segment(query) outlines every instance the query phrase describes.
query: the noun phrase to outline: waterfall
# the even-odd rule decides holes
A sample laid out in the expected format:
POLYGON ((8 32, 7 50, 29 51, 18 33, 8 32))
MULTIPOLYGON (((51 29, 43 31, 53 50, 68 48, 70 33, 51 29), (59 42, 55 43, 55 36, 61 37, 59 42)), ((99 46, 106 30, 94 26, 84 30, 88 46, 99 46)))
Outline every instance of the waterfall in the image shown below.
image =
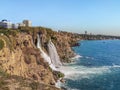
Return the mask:
POLYGON ((55 67, 59 67, 63 64, 61 62, 58 54, 55 46, 52 42, 51 39, 48 44, 48 49, 49 55, 52 61, 52 63, 55 67))
POLYGON ((41 55, 46 62, 48 62, 48 63, 52 70, 56 70, 55 66, 52 64, 51 59, 42 49, 41 46, 40 37, 41 36, 37 35, 37 49, 38 47, 41 53, 41 55))

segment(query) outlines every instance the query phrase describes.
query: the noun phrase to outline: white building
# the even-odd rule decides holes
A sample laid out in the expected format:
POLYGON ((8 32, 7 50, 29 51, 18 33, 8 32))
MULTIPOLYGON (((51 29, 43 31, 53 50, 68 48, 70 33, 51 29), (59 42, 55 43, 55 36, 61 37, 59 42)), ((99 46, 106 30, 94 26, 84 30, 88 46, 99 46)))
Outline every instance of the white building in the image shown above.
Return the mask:
POLYGON ((12 29, 18 29, 18 24, 12 24, 12 29))
POLYGON ((21 27, 22 27, 26 25, 22 23, 18 23, 18 26, 21 27))
POLYGON ((0 23, 0 26, 4 28, 12 28, 12 23, 6 20, 2 20, 0 23))
POLYGON ((31 27, 32 26, 32 22, 29 20, 23 20, 23 25, 24 23, 26 27, 31 27))
POLYGON ((3 19, 0 23, 0 27, 6 28, 10 29, 8 28, 17 29, 19 28, 17 27, 31 27, 32 26, 32 22, 29 20, 23 20, 23 22, 21 23, 14 24, 4 19, 4 21, 3 19))

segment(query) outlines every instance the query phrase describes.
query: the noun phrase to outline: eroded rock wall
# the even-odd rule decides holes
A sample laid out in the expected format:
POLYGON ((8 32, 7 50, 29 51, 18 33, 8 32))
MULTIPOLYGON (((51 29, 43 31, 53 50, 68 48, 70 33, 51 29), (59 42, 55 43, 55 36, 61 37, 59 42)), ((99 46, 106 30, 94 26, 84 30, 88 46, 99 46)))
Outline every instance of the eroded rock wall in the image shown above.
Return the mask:
POLYGON ((42 57, 41 58, 39 49, 36 48, 33 42, 33 40, 31 36, 31 35, 23 33, 20 33, 15 36, 16 37, 11 36, 7 37, 8 36, 2 36, 1 39, 3 39, 4 43, 4 47, 0 50, 0 67, 6 71, 6 73, 10 73, 8 74, 13 75, 21 76, 27 78, 33 79, 37 81, 42 82, 46 84, 53 84, 55 83, 51 69, 50 69, 48 64, 45 62, 44 61, 42 57), (10 47, 10 46, 6 43, 10 43, 12 48, 11 50, 10 47), (14 41, 14 45, 13 46, 13 42, 11 41, 14 41), (13 40, 11 39, 15 39, 13 40))

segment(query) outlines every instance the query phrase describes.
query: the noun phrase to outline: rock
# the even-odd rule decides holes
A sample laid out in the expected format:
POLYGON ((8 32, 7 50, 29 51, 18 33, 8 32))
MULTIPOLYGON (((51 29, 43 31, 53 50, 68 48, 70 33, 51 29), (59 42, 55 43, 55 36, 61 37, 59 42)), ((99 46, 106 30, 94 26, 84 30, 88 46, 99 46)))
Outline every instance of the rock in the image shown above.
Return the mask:
POLYGON ((38 80, 38 79, 37 75, 33 74, 33 76, 32 76, 34 80, 38 80))
MULTIPOLYGON (((75 55, 72 49, 71 48, 72 44, 76 42, 79 39, 77 39, 75 34, 64 32, 60 32, 52 31, 52 30, 48 28, 38 27, 20 27, 19 30, 14 31, 10 30, 7 32, 7 36, 5 35, 0 36, 0 39, 4 40, 4 46, 0 51, 0 67, 1 65, 4 72, 5 70, 7 74, 19 76, 25 78, 27 78, 31 80, 50 85, 54 85, 57 80, 62 77, 64 77, 64 75, 62 73, 58 72, 53 72, 50 68, 48 64, 48 63, 45 62, 41 55, 41 53, 38 48, 37 50, 36 44, 37 42, 37 36, 38 32, 40 35, 42 48, 47 54, 47 44, 50 39, 51 39, 55 46, 57 50, 59 56, 62 62, 71 62, 69 58, 75 55)), ((54 88, 49 90, 59 90, 54 87, 52 87, 54 88)), ((44 88, 40 89, 38 87, 38 90, 44 90, 44 88)), ((66 82, 63 80, 61 80, 61 82, 66 82)), ((36 88, 33 84, 33 87, 31 88, 36 88)), ((36 85, 36 83, 31 83, 34 84, 36 85)), ((41 87, 43 87, 42 86, 40 83, 41 87)), ((12 83, 14 84, 13 86, 16 84, 12 83)), ((77 43, 76 45, 78 45, 77 43)), ((44 86, 46 85, 42 85, 44 86)), ((20 80, 21 82, 21 79, 20 80)))
POLYGON ((73 44, 72 47, 80 46, 80 43, 77 42, 73 44))
POLYGON ((61 78, 63 79, 59 80, 63 83, 67 82, 64 80, 66 79, 61 78))
POLYGON ((63 87, 60 88, 63 90, 69 90, 67 88, 63 87))
POLYGON ((2 49, 1 51, 0 49, 0 66, 2 66, 2 69, 8 73, 8 74, 13 75, 17 75, 22 77, 29 78, 35 80, 39 81, 37 82, 42 82, 46 84, 50 84, 52 78, 53 81, 54 79, 52 73, 49 68, 48 64, 45 62, 44 61, 40 54, 40 53, 39 49, 36 48, 33 42, 33 38, 32 35, 24 33, 19 33, 15 36, 11 36, 13 35, 9 36, 12 38, 10 38, 7 36, 3 35, 2 38, 0 35, 0 39, 4 40, 4 44, 5 44, 3 48, 2 49), (43 73, 39 76, 38 72, 39 72, 43 73), (42 79, 40 78, 41 76, 42 78, 42 79), (47 78, 47 80, 44 79, 47 78), (49 75, 49 79, 48 77, 49 75), (42 72, 43 71, 45 72, 42 72))
POLYGON ((50 85, 55 85, 55 82, 52 82, 51 80, 50 85))

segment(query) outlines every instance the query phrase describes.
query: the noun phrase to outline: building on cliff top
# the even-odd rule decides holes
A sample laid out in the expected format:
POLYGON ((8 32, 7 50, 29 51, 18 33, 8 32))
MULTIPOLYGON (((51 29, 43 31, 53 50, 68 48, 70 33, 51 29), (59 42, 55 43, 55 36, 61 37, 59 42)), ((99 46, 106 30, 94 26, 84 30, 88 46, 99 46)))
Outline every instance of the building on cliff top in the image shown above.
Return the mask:
POLYGON ((32 22, 29 20, 23 20, 23 22, 22 23, 18 23, 18 27, 31 27, 32 26, 32 22))
POLYGON ((10 29, 10 28, 13 29, 18 29, 18 27, 31 27, 32 26, 32 22, 29 20, 23 20, 23 22, 22 23, 18 23, 16 24, 12 23, 5 19, 3 19, 0 23, 0 27, 10 29))
POLYGON ((5 19, 0 22, 0 26, 4 28, 12 28, 12 23, 8 21, 5 19))
POLYGON ((19 28, 18 27, 18 24, 14 24, 9 21, 5 19, 3 19, 0 23, 0 27, 10 29, 10 28, 15 29, 19 28))
POLYGON ((23 20, 23 24, 27 27, 31 27, 32 26, 32 22, 29 20, 23 20))

